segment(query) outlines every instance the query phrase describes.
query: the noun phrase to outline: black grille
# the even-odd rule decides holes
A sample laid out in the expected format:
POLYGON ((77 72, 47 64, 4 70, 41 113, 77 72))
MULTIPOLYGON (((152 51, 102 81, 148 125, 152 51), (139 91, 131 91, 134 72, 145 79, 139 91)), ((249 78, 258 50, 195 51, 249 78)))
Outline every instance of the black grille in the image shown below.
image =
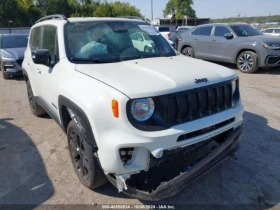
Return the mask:
POLYGON ((19 59, 15 62, 17 62, 17 64, 21 66, 23 62, 23 59, 19 59))
POLYGON ((204 88, 172 94, 165 96, 161 96, 161 102, 165 101, 165 103, 161 103, 160 106, 165 106, 164 110, 166 110, 165 118, 166 122, 171 124, 182 123, 192 120, 196 119, 221 111, 228 109, 232 106, 232 91, 231 82, 226 84, 219 84, 215 86, 204 87, 204 88))

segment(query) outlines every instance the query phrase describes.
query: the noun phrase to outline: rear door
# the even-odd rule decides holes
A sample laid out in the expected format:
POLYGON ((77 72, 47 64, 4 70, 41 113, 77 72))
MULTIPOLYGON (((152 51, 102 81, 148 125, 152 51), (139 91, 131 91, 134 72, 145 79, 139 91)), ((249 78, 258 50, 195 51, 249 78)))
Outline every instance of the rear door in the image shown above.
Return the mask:
POLYGON ((195 57, 202 58, 206 58, 206 59, 210 58, 210 49, 212 42, 212 32, 213 26, 204 26, 198 28, 192 32, 192 40, 195 57))
POLYGON ((215 26, 212 42, 211 47, 211 55, 212 59, 222 61, 231 61, 232 55, 233 57, 234 50, 230 50, 235 47, 234 41, 234 37, 233 39, 227 39, 223 36, 228 33, 232 33, 229 28, 228 28, 225 26, 215 26))
POLYGON ((274 29, 274 35, 276 36, 280 36, 280 29, 274 29))

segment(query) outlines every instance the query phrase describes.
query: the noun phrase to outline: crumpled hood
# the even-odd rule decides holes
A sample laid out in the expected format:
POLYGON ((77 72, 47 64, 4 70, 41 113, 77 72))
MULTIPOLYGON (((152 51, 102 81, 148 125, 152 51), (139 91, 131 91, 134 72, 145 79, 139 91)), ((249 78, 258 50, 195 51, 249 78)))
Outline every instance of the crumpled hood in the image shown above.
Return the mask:
POLYGON ((237 77, 236 73, 234 71, 219 65, 204 61, 186 57, 181 55, 179 56, 171 57, 151 58, 141 59, 121 62, 117 63, 101 64, 77 64, 76 69, 77 71, 87 75, 105 83, 125 94, 131 98, 140 98, 144 97, 155 96, 192 89, 225 81, 233 79, 237 77), (195 83, 195 79, 201 79, 206 77, 209 82, 195 83))
POLYGON ((1 49, 12 56, 16 58, 23 58, 24 56, 24 52, 26 51, 26 47, 22 48, 9 48, 1 49))

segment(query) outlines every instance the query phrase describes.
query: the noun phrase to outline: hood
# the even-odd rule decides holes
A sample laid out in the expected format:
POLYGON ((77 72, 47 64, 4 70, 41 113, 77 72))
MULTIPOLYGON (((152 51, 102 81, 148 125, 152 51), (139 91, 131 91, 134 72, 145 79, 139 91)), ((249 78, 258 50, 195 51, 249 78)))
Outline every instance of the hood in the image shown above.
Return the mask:
POLYGON ((18 58, 23 58, 24 56, 24 52, 26 51, 26 47, 24 48, 9 48, 1 49, 4 51, 9 54, 13 57, 18 58))
POLYGON ((77 64, 76 69, 77 71, 87 75, 105 83, 125 94, 131 98, 139 98, 153 96, 157 96, 196 88, 221 82, 233 79, 237 77, 236 73, 234 71, 219 65, 204 61, 192 58, 189 58, 181 55, 179 56, 169 57, 151 58, 141 59, 121 62, 117 63, 101 64, 77 64), (208 81, 206 84, 205 82, 196 84, 194 79, 201 79, 206 77, 208 81))
POLYGON ((276 43, 280 43, 280 37, 269 35, 259 35, 261 36, 256 36, 253 38, 261 42, 267 42, 276 43))

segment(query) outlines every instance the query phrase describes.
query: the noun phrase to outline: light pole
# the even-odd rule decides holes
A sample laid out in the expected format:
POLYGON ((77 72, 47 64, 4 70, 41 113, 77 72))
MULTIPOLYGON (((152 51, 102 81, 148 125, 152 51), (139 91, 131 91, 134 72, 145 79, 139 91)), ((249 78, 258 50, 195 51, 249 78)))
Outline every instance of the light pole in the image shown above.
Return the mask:
POLYGON ((153 0, 151 0, 151 16, 153 22, 153 0))

